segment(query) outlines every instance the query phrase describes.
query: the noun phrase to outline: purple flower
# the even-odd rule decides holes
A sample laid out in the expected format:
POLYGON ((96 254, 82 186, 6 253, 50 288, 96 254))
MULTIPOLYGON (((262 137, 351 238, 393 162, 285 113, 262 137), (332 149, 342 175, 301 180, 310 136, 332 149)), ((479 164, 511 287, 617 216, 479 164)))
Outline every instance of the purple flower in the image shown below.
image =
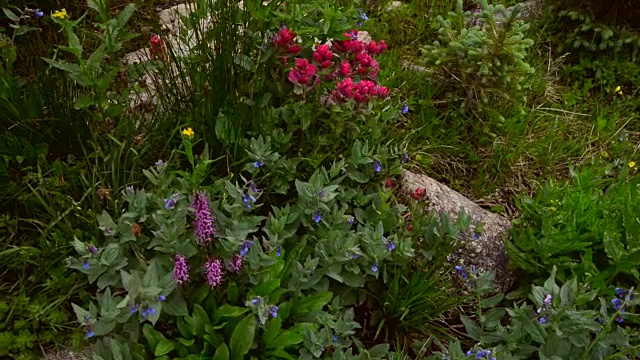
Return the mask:
POLYGON ((270 314, 273 318, 277 318, 278 314, 278 306, 274 306, 276 305, 272 306, 270 310, 270 314))
POLYGON ((176 205, 177 200, 173 197, 172 197, 168 199, 164 199, 165 205, 164 204, 164 209, 167 210, 176 205))
POLYGON ((618 295, 620 295, 624 293, 624 289, 618 287, 616 288, 615 289, 615 293, 618 295))
POLYGON ((619 316, 615 318, 615 321, 619 323, 620 323, 624 322, 623 318, 619 316))
POLYGON ((357 34, 354 32, 350 32, 349 35, 350 35, 352 40, 357 40, 357 34))
POLYGON ((276 256, 278 259, 281 255, 282 248, 280 247, 278 247, 276 251, 276 256))
POLYGON ((613 305, 615 310, 619 310, 623 304, 621 300, 617 298, 615 298, 611 300, 611 301, 613 305))
POLYGON ((404 104, 401 110, 402 115, 403 114, 407 114, 409 111, 409 106, 406 104, 404 104))
POLYGON ((89 338, 90 338, 94 336, 94 332, 92 330, 88 330, 86 335, 88 339, 89 338))
POLYGON ((363 24, 363 22, 359 22, 355 25, 357 25, 357 27, 361 27, 363 24))
POLYGON ((260 299, 258 298, 254 298, 256 299, 252 299, 251 301, 253 305, 257 305, 260 301, 260 299))
POLYGON ((365 21, 368 21, 369 19, 365 12, 364 13, 363 9, 359 9, 358 14, 359 12, 359 16, 365 21))
POLYGON ((409 157, 408 153, 405 152, 403 155, 402 160, 401 159, 402 164, 404 164, 408 162, 410 158, 409 157))
POLYGON ((358 254, 353 254, 352 257, 353 259, 357 259, 361 256, 358 254))
POLYGON ((90 268, 89 264, 85 259, 83 262, 83 267, 86 271, 87 270, 90 268))
POLYGON ((476 231, 474 234, 474 240, 478 240, 479 239, 479 235, 476 231))
POLYGON ((195 196, 192 203, 192 207, 195 213, 195 217, 194 226, 196 235, 199 239, 200 244, 209 244, 212 240, 216 233, 214 222, 208 203, 208 200, 206 194, 202 192, 198 192, 195 196))
POLYGON ((253 205, 254 204, 256 200, 252 195, 248 194, 244 194, 243 197, 243 201, 245 209, 247 210, 251 209, 251 205, 253 205))
POLYGON ((548 319, 544 316, 539 318, 539 323, 543 325, 546 324, 547 320, 548 319))
POLYGON ((312 217, 312 218, 315 223, 319 223, 322 219, 320 212, 316 212, 312 217))
POLYGON ((89 245, 88 247, 88 251, 93 254, 97 253, 98 251, 97 247, 96 247, 93 245, 89 245))
POLYGON ((388 251, 390 252, 394 250, 395 248, 395 244, 392 242, 388 242, 388 251))
POLYGON ((33 13, 35 18, 41 18, 45 15, 44 14, 40 9, 36 9, 33 13))
POLYGON ((378 173, 381 171, 381 163, 379 161, 375 161, 374 164, 374 170, 377 174, 378 173))
POLYGON ((348 215, 346 218, 347 223, 350 225, 352 225, 354 223, 355 219, 356 218, 352 215, 348 215))
POLYGON ((553 295, 549 294, 545 297, 544 302, 544 304, 549 305, 551 305, 552 300, 552 296, 553 295))
POLYGON ((377 272, 378 272, 378 267, 377 263, 373 265, 371 269, 374 273, 377 272))
POLYGON ((146 318, 147 317, 149 313, 148 314, 148 310, 144 309, 140 312, 140 313, 143 318, 146 318))
POLYGON ((132 314, 136 313, 138 310, 138 306, 135 304, 131 306, 131 310, 130 308, 132 314))
POLYGON ((252 180, 250 181, 249 182, 249 186, 250 190, 254 193, 258 193, 259 191, 259 190, 256 185, 254 181, 252 180))
POLYGON ((166 299, 167 298, 163 295, 159 295, 161 296, 158 296, 158 300, 161 301, 165 301, 166 299))
POLYGON ((156 314, 156 310, 152 307, 151 306, 148 310, 148 312, 150 315, 154 315, 156 314))
POLYGON ((261 161, 255 161, 253 164, 253 165, 255 168, 259 168, 265 165, 264 161, 260 160, 261 161))
POLYGON ((240 256, 243 257, 248 253, 249 249, 249 248, 253 246, 253 241, 246 241, 241 245, 240 252, 240 256))
POLYGON ((159 159, 155 164, 156 167, 159 168, 163 168, 167 165, 166 164, 162 159, 159 159))
POLYGON ((223 280, 223 268, 222 261, 218 259, 210 259, 204 264, 205 274, 207 279, 207 283, 213 290, 217 286, 221 284, 223 280))
POLYGON ((232 258, 229 263, 230 268, 233 272, 238 273, 242 270, 243 260, 241 255, 235 254, 232 258))
POLYGON ((173 273, 173 277, 177 284, 181 285, 189 281, 189 272, 190 268, 185 259, 184 256, 177 254, 175 256, 173 273))

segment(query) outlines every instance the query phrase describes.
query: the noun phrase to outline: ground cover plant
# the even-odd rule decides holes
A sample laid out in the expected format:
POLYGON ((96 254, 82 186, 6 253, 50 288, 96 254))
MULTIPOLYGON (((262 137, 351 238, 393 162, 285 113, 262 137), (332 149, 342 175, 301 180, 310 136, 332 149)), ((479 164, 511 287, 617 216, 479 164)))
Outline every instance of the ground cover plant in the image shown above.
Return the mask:
POLYGON ((635 53, 636 31, 619 17, 603 13, 597 2, 584 9, 569 1, 544 3, 539 18, 525 18, 517 2, 431 1, 324 2, 315 0, 271 1, 187 1, 187 11, 175 21, 183 28, 177 35, 158 27, 156 9, 174 5, 159 1, 128 2, 93 0, 79 2, 1 4, 0 61, 1 235, 0 356, 21 359, 36 358, 56 347, 71 347, 97 359, 273 359, 629 359, 638 357, 638 206, 635 53), (404 195, 399 174, 408 169, 429 174, 484 206, 514 220, 506 245, 516 282, 502 294, 491 287, 493 274, 455 261, 451 254, 460 252, 470 220, 464 213, 454 222, 445 214, 430 213, 421 189, 404 195), (118 61, 142 45, 150 50, 139 63, 118 61))

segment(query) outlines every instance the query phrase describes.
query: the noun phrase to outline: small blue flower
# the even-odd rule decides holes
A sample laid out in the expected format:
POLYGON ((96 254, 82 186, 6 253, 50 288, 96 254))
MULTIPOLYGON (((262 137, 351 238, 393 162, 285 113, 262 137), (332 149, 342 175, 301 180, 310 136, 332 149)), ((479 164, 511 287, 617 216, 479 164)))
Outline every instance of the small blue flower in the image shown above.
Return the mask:
POLYGON ((395 244, 393 242, 389 242, 388 245, 388 251, 390 252, 394 250, 395 248, 395 244))
POLYGON ((254 244, 254 242, 250 240, 248 242, 247 240, 247 245, 248 247, 252 247, 254 244))
POLYGON ((352 257, 353 259, 357 259, 361 256, 358 254, 353 254, 352 257))
POLYGON ((454 267, 455 270, 460 271, 463 269, 462 266, 458 265, 454 267))
POLYGON ((131 306, 131 313, 133 314, 137 312, 138 310, 138 306, 135 304, 131 306))
POLYGON ((619 323, 625 322, 623 321, 625 320, 621 317, 619 316, 615 318, 615 321, 619 323))
POLYGON ((617 287, 615 289, 616 294, 619 295, 623 293, 624 293, 624 289, 617 287))
POLYGON ((273 318, 277 318, 278 314, 278 306, 274 306, 276 305, 272 306, 270 310, 270 314, 273 318))
POLYGON ((410 158, 409 157, 408 153, 405 152, 403 155, 402 160, 401 160, 403 165, 404 164, 408 162, 410 158))
POLYGON ((280 247, 278 247, 276 251, 276 256, 278 259, 281 255, 282 248, 280 247))
POLYGON ((322 219, 320 212, 316 212, 312 217, 312 218, 315 223, 319 223, 322 219))
POLYGON ((368 21, 369 19, 365 12, 364 13, 363 9, 359 9, 359 14, 361 18, 365 21, 368 21))
POLYGON ((378 272, 378 265, 376 264, 374 264, 371 269, 373 272, 378 272))
POLYGON ((401 110, 402 115, 403 114, 407 114, 409 111, 409 106, 406 104, 404 104, 401 110))
POLYGON ((543 316, 544 317, 540 317, 539 319, 539 323, 543 325, 546 324, 547 320, 547 318, 543 316))
POLYGON ((350 226, 351 225, 354 223, 355 219, 356 218, 352 215, 348 215, 347 218, 347 222, 350 226))
POLYGON ((167 210, 176 205, 176 199, 172 197, 173 198, 165 199, 164 198, 165 206, 164 204, 164 209, 167 210))
POLYGON ((83 267, 86 271, 87 270, 90 268, 89 263, 85 260, 83 263, 83 267))
POLYGON ((358 27, 361 27, 363 24, 363 22, 359 22, 355 25, 358 27))
POLYGON ((252 179, 249 183, 249 187, 253 193, 258 193, 259 191, 259 190, 256 185, 254 181, 252 179))
POLYGON ((245 209, 247 210, 251 209, 251 203, 252 205, 255 200, 252 196, 248 194, 244 194, 243 197, 243 201, 245 209), (253 202, 252 200, 253 198, 253 202))
POLYGON ((148 312, 150 315, 154 315, 156 314, 156 310, 152 307, 151 306, 148 310, 148 312))
POLYGON ((93 254, 97 253, 98 251, 97 247, 96 247, 93 245, 89 245, 88 247, 88 251, 93 254))
POLYGON ((332 338, 333 342, 337 342, 338 340, 338 338, 335 334, 332 338))
POLYGON ((88 339, 89 338, 90 338, 94 336, 94 332, 92 330, 88 330, 86 335, 88 339))
POLYGON ((379 161, 375 161, 374 164, 374 171, 378 173, 381 171, 381 163, 379 161))
POLYGON ((265 165, 264 161, 260 160, 261 161, 255 161, 253 164, 253 165, 255 168, 259 168, 265 165))
POLYGON ((479 235, 476 231, 474 234, 474 240, 478 240, 479 239, 479 235))
POLYGON ((349 33, 352 39, 353 40, 357 40, 357 34, 355 32, 351 32, 349 33))
POLYGON ((619 310, 622 305, 622 301, 619 299, 615 298, 611 300, 611 301, 615 309, 615 310, 619 310))
POLYGON ((251 301, 253 305, 257 305, 260 301, 260 299, 259 298, 255 298, 251 300, 251 301))
POLYGON ((158 296, 158 300, 161 301, 165 301, 166 299, 167 298, 163 295, 159 295, 161 296, 158 296))
POLYGON ((36 18, 42 18, 44 15, 44 13, 38 9, 39 10, 34 11, 36 12, 34 13, 36 18))
POLYGON ((476 353, 472 350, 469 350, 466 352, 466 356, 471 356, 475 354, 476 353))
POLYGON ((146 310, 142 310, 140 313, 143 318, 146 318, 148 314, 148 311, 146 310))

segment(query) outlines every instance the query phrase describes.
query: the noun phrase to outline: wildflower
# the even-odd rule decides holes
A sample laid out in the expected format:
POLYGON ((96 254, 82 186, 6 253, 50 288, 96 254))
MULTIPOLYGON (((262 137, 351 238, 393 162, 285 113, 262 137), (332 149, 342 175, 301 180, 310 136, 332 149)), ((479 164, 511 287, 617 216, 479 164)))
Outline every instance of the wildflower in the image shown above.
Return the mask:
POLYGON ((403 114, 407 114, 409 112, 409 108, 407 104, 404 104, 401 110, 402 115, 403 114))
POLYGON ((238 273, 241 271, 243 262, 242 258, 243 257, 238 254, 234 255, 230 261, 229 266, 233 272, 238 273))
POLYGON ((142 231, 142 226, 136 223, 133 223, 131 227, 131 234, 135 236, 137 236, 141 235, 142 231))
POLYGON ((249 248, 253 246, 253 241, 245 241, 241 246, 240 252, 240 256, 243 257, 248 253, 249 249, 249 248))
POLYGON ((413 232, 413 225, 410 223, 406 225, 406 228, 408 232, 413 232))
POLYGON ((302 49, 300 46, 294 44, 293 40, 296 36, 296 34, 283 26, 278 34, 274 38, 273 42, 274 42, 276 48, 281 48, 285 50, 285 52, 290 54, 294 56, 298 55, 302 49))
POLYGON ((207 197, 204 192, 197 192, 192 203, 192 207, 195 213, 194 216, 195 217, 194 224, 196 236, 198 237, 200 244, 209 244, 212 240, 216 233, 214 222, 209 206, 207 197))
POLYGON ((388 242, 388 251, 390 252, 394 250, 395 248, 395 244, 392 242, 388 242))
POLYGON ((166 297, 164 295, 160 295, 159 297, 158 295, 158 300, 161 301, 161 302, 166 300, 166 297))
POLYGON ((351 72, 351 66, 349 62, 345 60, 344 59, 340 65, 338 72, 342 77, 348 77, 351 72))
POLYGON ((376 93, 379 98, 385 98, 389 96, 389 90, 387 87, 383 86, 377 86, 376 89, 376 93))
POLYGON ((356 84, 353 88, 352 98, 356 101, 361 103, 368 102, 371 96, 377 95, 376 85, 373 81, 367 80, 362 80, 356 84))
POLYGON ((221 260, 217 259, 208 259, 204 266, 207 279, 207 284, 211 286, 212 289, 221 284, 223 280, 223 271, 222 264, 221 260))
POLYGON ((361 256, 359 254, 355 254, 355 252, 352 256, 352 257, 354 260, 359 258, 361 256))
POLYGON ((328 45, 320 45, 313 54, 314 61, 319 64, 322 69, 328 68, 332 63, 333 53, 328 45))
POLYGON ((189 272, 190 268, 185 259, 184 256, 177 254, 174 259, 173 277, 177 284, 181 285, 189 281, 189 272))
POLYGON ((295 84, 304 85, 308 85, 312 84, 312 79, 316 73, 316 69, 314 65, 309 63, 308 59, 301 59, 299 58, 295 60, 295 66, 291 68, 288 77, 289 81, 295 84))
POLYGON ((315 223, 319 223, 322 219, 320 212, 315 212, 312 217, 312 218, 315 223))
POLYGON ((371 269, 374 273, 378 272, 378 267, 377 263, 373 265, 371 269))
POLYGON ((85 259, 83 262, 83 267, 86 271, 87 270, 90 268, 89 264, 85 259))
POLYGON ((175 195, 170 198, 166 199, 164 199, 165 205, 164 204, 164 209, 167 210, 175 206, 177 202, 175 195))
POLYGON ((165 167, 166 165, 166 164, 162 159, 158 159, 160 160, 156 161, 155 166, 160 169, 165 167))
POLYGON ((340 81, 336 86, 336 90, 338 91, 334 93, 334 98, 337 98, 337 100, 341 100, 346 98, 350 98, 353 96, 354 84, 351 78, 347 78, 347 79, 340 81))
POLYGON ((189 138, 194 137, 194 132, 192 128, 190 127, 187 128, 182 131, 182 133, 183 135, 189 137, 189 138))
POLYGON ((613 305, 615 310, 620 310, 623 304, 622 300, 618 299, 619 298, 615 298, 611 300, 611 301, 613 305))
POLYGON ((387 188, 391 188, 393 187, 393 183, 392 179, 387 179, 385 182, 385 187, 387 188))
POLYGON ((92 330, 88 330, 86 334, 87 338, 90 338, 94 336, 94 332, 92 330))
POLYGON ((278 247, 276 251, 276 257, 279 258, 281 256, 282 248, 280 247, 278 247))
POLYGON ((347 219, 347 223, 350 225, 352 225, 354 223, 355 219, 356 218, 352 215, 348 215, 346 219, 347 219))
POLYGON ((250 181, 249 182, 249 186, 250 190, 254 193, 258 193, 259 191, 259 190, 256 185, 254 181, 252 180, 250 181))
POLYGON ((414 199, 418 200, 424 196, 425 194, 425 190, 422 188, 417 188, 412 195, 414 199))
POLYGON ((127 194, 133 194, 135 191, 134 187, 132 186, 127 186, 125 190, 127 194))
POLYGON ((619 95, 623 95, 623 93, 621 87, 622 86, 618 86, 615 88, 615 92, 619 95))
POLYGON ((265 165, 264 161, 260 160, 259 161, 255 161, 253 164, 253 165, 255 168, 259 168, 265 165))
POLYGON ((140 311, 140 313, 143 318, 146 318, 147 317, 149 313, 148 310, 144 309, 140 311))
POLYGON ((333 342, 337 342, 338 340, 338 338, 335 334, 332 338, 333 342))
POLYGON ((403 155, 402 160, 401 159, 402 164, 404 164, 408 162, 410 158, 409 157, 408 153, 405 152, 403 155))
POLYGON ((548 294, 545 298, 543 302, 544 302, 545 305, 551 305, 552 301, 552 295, 550 294, 548 294))
POLYGON ((539 323, 543 325, 546 324, 547 320, 548 319, 544 316, 543 316, 539 318, 539 323))
POLYGON ((276 305, 272 306, 270 310, 270 314, 273 318, 277 318, 278 314, 278 306, 274 306, 276 305))
POLYGON ((260 301, 260 297, 258 297, 251 300, 251 301, 253 305, 257 305, 260 301))
POLYGON ((374 165, 374 170, 377 174, 378 173, 381 171, 381 163, 379 161, 375 161, 373 167, 374 165))
POLYGON ((88 251, 93 254, 97 253, 98 251, 97 247, 93 245, 89 245, 88 247, 88 251))
POLYGON ((256 199, 252 195, 248 194, 244 194, 243 196, 243 200, 244 206, 246 210, 250 210, 252 205, 255 203, 256 199))
POLYGON ((138 306, 135 304, 131 306, 130 311, 131 309, 131 314, 135 314, 138 310, 138 306))
POLYGON ((616 322, 620 323, 624 322, 623 318, 621 316, 617 316, 615 319, 616 322))
MULTIPOLYGON (((159 35, 155 34, 150 37, 150 53, 152 58, 161 60, 162 61, 167 61, 167 55, 166 46, 164 41, 159 35)), ((184 130, 183 133, 184 135, 184 130)))
POLYGON ((372 40, 367 46, 367 51, 371 54, 376 55, 380 54, 388 49, 388 45, 386 44, 384 40, 382 40, 378 43, 374 40, 372 40))
POLYGON ((628 164, 629 168, 634 168, 636 166, 636 162, 632 161, 631 160, 628 164))
POLYGON ((59 19, 61 20, 69 17, 69 15, 66 10, 67 9, 61 9, 63 10, 56 11, 50 16, 55 19, 59 19))

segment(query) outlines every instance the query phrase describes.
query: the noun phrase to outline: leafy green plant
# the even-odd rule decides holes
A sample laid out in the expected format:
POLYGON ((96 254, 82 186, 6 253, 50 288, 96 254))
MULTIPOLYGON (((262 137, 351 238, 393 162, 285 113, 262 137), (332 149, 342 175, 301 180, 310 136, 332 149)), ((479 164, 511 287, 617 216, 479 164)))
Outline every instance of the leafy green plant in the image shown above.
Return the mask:
POLYGON ((627 164, 620 164, 622 174, 617 178, 603 175, 601 170, 588 168, 573 174, 572 179, 561 182, 549 181, 541 187, 533 199, 523 198, 519 203, 522 215, 514 229, 512 242, 506 244, 514 265, 529 274, 532 281, 546 277, 549 268, 558 267, 558 276, 563 282, 574 276, 582 283, 588 283, 597 289, 604 288, 615 279, 638 281, 639 276, 637 272, 639 244, 636 238, 638 224, 635 220, 638 209, 638 177, 630 177, 629 173, 635 171, 635 164, 631 163, 634 167, 630 168, 627 164))
POLYGON ((492 133, 502 128, 501 123, 514 121, 523 115, 526 100, 526 90, 529 85, 528 80, 533 70, 526 60, 527 50, 534 42, 527 38, 528 25, 518 18, 522 9, 517 5, 512 11, 508 11, 501 5, 488 5, 485 0, 482 4, 482 12, 478 14, 479 25, 469 26, 466 22, 471 13, 463 11, 462 1, 458 1, 456 10, 445 17, 439 16, 434 26, 438 27, 438 40, 431 45, 425 46, 422 51, 424 60, 434 81, 440 87, 439 91, 448 103, 458 105, 463 113, 470 113, 473 117, 489 122, 487 132, 492 133), (498 21, 497 14, 501 14, 502 18, 498 21))

